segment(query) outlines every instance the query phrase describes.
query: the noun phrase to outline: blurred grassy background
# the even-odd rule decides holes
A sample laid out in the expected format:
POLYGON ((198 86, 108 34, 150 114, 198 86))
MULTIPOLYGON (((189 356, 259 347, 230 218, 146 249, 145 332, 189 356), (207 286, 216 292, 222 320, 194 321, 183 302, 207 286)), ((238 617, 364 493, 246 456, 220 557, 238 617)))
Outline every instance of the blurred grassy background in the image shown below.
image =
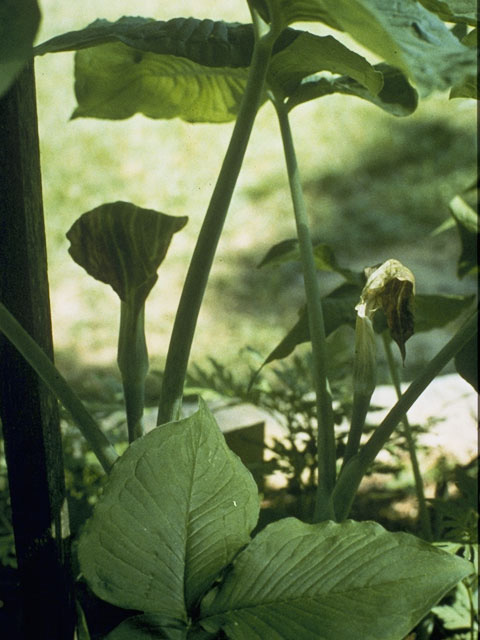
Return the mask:
MULTIPOLYGON (((86 366, 109 367, 115 363, 119 304, 113 291, 89 277, 69 258, 65 233, 80 214, 107 201, 126 200, 173 215, 189 215, 189 225, 175 237, 147 306, 148 343, 153 365, 162 366, 186 269, 233 125, 189 125, 178 120, 155 121, 139 116, 119 123, 86 119, 67 121, 75 105, 73 90, 73 53, 49 55, 36 61, 39 119, 54 331, 58 363, 71 376, 83 375, 86 366)), ((460 248, 454 231, 432 238, 428 234, 448 216, 447 203, 457 193, 471 184, 476 175, 476 141, 475 103, 464 100, 449 101, 447 95, 436 95, 424 102, 413 116, 398 120, 355 98, 331 96, 295 109, 291 119, 315 238, 333 245, 340 262, 356 270, 394 256, 407 264, 416 274, 418 291, 455 293, 471 289, 474 284, 455 280, 455 259, 460 248)), ((192 354, 193 361, 203 363, 208 356, 237 367, 239 350, 248 344, 266 356, 296 320, 297 310, 303 299, 299 269, 292 264, 275 271, 255 268, 272 244, 295 235, 280 141, 273 110, 268 104, 260 111, 213 269, 192 354)), ((243 0, 161 3, 151 0, 137 0, 134 10, 128 0, 65 2, 58 0, 41 0, 43 19, 38 42, 65 31, 82 28, 99 16, 113 20, 131 13, 161 19, 190 15, 245 22, 250 18, 243 0)), ((412 338, 407 362, 413 367, 429 357, 436 344, 422 335, 412 338)), ((325 292, 338 283, 335 275, 321 279, 325 292)), ((442 340, 446 332, 434 332, 442 340)))

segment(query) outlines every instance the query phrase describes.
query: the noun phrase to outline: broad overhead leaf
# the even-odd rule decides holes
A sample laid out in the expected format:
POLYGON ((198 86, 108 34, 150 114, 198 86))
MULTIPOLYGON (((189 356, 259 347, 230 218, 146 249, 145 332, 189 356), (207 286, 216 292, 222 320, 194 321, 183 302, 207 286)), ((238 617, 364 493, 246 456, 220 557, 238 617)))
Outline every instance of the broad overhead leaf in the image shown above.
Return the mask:
POLYGON ((438 16, 428 11, 418 3, 412 0, 406 0, 400 3, 389 0, 305 0, 289 2, 285 0, 277 0, 282 6, 288 4, 289 10, 290 22, 307 19, 323 21, 325 14, 361 44, 383 58, 388 63, 404 71, 417 87, 422 95, 426 95, 436 90, 443 90, 461 82, 476 71, 476 54, 460 43, 438 16))
POLYGON ((83 29, 56 36, 35 48, 36 55, 54 52, 79 50, 113 42, 120 42, 140 51, 183 57, 202 65, 211 66, 247 67, 250 63, 254 40, 252 25, 232 24, 221 21, 203 20, 192 18, 177 18, 167 21, 156 21, 150 18, 125 16, 114 22, 103 19, 98 19, 83 29))
POLYGON ((472 564, 443 552, 411 535, 388 532, 376 523, 348 521, 340 524, 330 522, 310 525, 291 518, 286 518, 267 526, 234 561, 232 570, 215 592, 204 599, 201 609, 201 623, 209 632, 222 629, 231 640, 347 640, 351 638, 401 640, 446 593, 471 572, 472 564))
POLYGON ((33 56, 33 43, 40 21, 40 12, 36 0, 3 0, 0 4, 0 96, 6 92, 27 61, 33 56))
POLYGON ((303 79, 321 71, 327 71, 337 74, 346 75, 354 79, 368 90, 373 95, 377 95, 383 86, 383 76, 363 57, 349 49, 331 36, 320 37, 309 33, 303 33, 287 47, 273 57, 269 70, 268 83, 287 97, 293 94, 303 79))
POLYGON ((305 80, 288 99, 287 104, 290 110, 296 106, 310 100, 336 93, 358 97, 368 101, 394 116, 400 117, 412 114, 418 106, 418 94, 410 84, 402 71, 385 63, 379 63, 373 67, 383 74, 383 87, 376 96, 359 83, 347 76, 343 76, 336 78, 313 77, 305 80))
POLYGON ((143 304, 157 279, 157 269, 164 259, 174 233, 185 227, 188 217, 174 217, 152 210, 140 208, 131 203, 123 202, 116 202, 102 205, 82 215, 66 234, 71 244, 69 252, 74 260, 96 279, 112 286, 122 301, 134 298, 137 305, 143 304))
MULTIPOLYGON (((36 47, 35 54, 40 55, 51 52, 75 50, 75 88, 78 105, 72 117, 89 117, 121 119, 140 113, 152 118, 171 118, 178 117, 190 122, 226 122, 235 118, 243 95, 254 43, 253 25, 189 18, 178 18, 167 21, 156 21, 146 18, 124 17, 116 22, 98 20, 83 29, 58 36, 36 47)), ((279 38, 273 52, 279 51, 295 39, 300 33, 288 28, 279 38)))
POLYGON ((81 571, 96 595, 118 606, 154 614, 176 626, 175 621, 186 622, 188 613, 221 571, 248 541, 250 533, 257 522, 259 506, 256 484, 237 456, 230 451, 212 415, 201 400, 198 412, 186 419, 158 427, 133 443, 114 466, 105 489, 84 529, 79 542, 79 558, 81 571))
MULTIPOLYGON (((204 66, 219 67, 249 67, 254 45, 254 33, 252 24, 229 23, 207 19, 185 18, 176 18, 166 21, 156 21, 150 18, 125 16, 114 22, 99 18, 83 29, 59 35, 35 47, 34 51, 35 55, 43 55, 47 53, 74 51, 114 42, 120 42, 140 51, 183 57, 204 66)), ((278 38, 274 47, 274 52, 280 51, 291 43, 302 32, 287 28, 278 38)))

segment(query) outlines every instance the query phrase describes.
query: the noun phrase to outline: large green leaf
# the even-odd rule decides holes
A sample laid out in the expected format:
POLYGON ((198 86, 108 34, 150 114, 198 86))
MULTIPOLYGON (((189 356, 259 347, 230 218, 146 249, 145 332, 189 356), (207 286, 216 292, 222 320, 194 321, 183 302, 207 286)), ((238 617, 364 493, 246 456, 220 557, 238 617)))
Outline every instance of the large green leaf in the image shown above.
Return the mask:
POLYGON ((0 96, 6 92, 24 65, 33 55, 32 45, 40 22, 40 12, 36 0, 3 0, 0 4, 0 96))
POLYGON ((92 518, 88 521, 79 542, 79 558, 81 569, 90 586, 98 596, 117 606, 152 613, 174 626, 173 621, 186 622, 189 610, 233 557, 249 540, 249 535, 258 518, 259 506, 256 484, 237 456, 230 451, 213 417, 201 400, 199 411, 187 419, 159 427, 134 442, 114 466, 103 494, 96 505, 92 518))
POLYGON ((284 96, 290 96, 297 88, 305 77, 321 71, 327 71, 337 74, 346 75, 354 79, 372 94, 377 96, 383 85, 383 76, 363 57, 349 49, 331 36, 322 37, 307 33, 302 33, 293 43, 274 56, 270 66, 268 80, 271 85, 282 92, 284 96))
POLYGON ((73 259, 95 278, 110 285, 123 301, 134 298, 137 305, 142 305, 157 279, 157 269, 164 259, 174 233, 185 227, 188 217, 174 217, 152 210, 144 209, 127 202, 116 202, 102 205, 83 214, 72 226, 66 235, 71 244, 69 251, 73 259))
MULTIPOLYGON (((83 29, 58 36, 35 48, 36 55, 59 51, 78 50, 75 59, 75 87, 78 105, 72 116, 123 119, 139 112, 153 118, 167 118, 179 117, 191 122, 226 122, 235 118, 243 95, 253 48, 254 37, 252 24, 230 24, 219 21, 178 18, 167 21, 156 21, 146 18, 124 17, 117 21, 98 20, 83 29)), ((277 41, 274 52, 279 51, 295 39, 300 33, 288 28, 277 41)))
POLYGON ((472 571, 472 565, 407 534, 388 532, 376 523, 347 521, 341 524, 331 522, 311 525, 290 518, 268 525, 235 560, 233 569, 212 597, 208 594, 201 605, 202 624, 208 631, 222 628, 231 640, 348 640, 355 638, 366 640, 401 640, 430 609, 459 581, 472 571))
POLYGON ((300 0, 296 1, 276 0, 285 12, 283 17, 288 18, 288 23, 306 19, 324 21, 327 16, 356 39, 360 43, 394 66, 403 70, 424 95, 436 90, 443 90, 461 82, 468 76, 476 72, 476 54, 460 43, 438 16, 430 12, 413 0, 394 2, 390 0, 300 0))
POLYGON ((289 109, 310 100, 336 93, 358 97, 369 101, 394 116, 407 116, 414 112, 418 104, 418 95, 414 88, 410 85, 404 73, 398 69, 385 63, 379 63, 373 67, 383 74, 383 87, 376 96, 358 82, 347 76, 342 76, 338 78, 328 79, 323 77, 315 78, 310 78, 303 82, 290 97, 287 102, 289 109))

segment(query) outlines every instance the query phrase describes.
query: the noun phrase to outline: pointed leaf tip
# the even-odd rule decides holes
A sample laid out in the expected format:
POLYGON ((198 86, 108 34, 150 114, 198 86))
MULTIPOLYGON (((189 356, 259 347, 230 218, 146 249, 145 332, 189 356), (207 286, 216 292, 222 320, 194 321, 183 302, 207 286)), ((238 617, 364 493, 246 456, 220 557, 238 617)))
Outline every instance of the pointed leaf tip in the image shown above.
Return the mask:
POLYGON ((127 202, 116 202, 102 205, 83 214, 72 226, 66 234, 71 243, 69 252, 74 260, 96 279, 110 285, 123 301, 134 297, 138 304, 143 304, 157 279, 157 270, 164 259, 174 233, 184 227, 188 218, 170 216, 153 210, 141 208, 127 202))

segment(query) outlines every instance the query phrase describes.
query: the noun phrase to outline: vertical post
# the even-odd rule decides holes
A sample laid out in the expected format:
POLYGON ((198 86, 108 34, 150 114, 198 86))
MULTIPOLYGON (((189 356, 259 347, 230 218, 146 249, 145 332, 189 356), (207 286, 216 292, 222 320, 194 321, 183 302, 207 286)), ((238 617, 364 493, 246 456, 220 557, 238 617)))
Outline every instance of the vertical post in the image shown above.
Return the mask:
MULTIPOLYGON (((73 636, 74 619, 65 545, 61 530, 61 513, 64 500, 64 479, 58 408, 55 400, 14 348, 0 334, 0 415, 5 443, 13 522, 23 606, 23 628, 20 633, 27 640, 70 640, 73 636)), ((51 358, 53 353, 47 271, 33 62, 23 70, 15 83, 0 100, 0 299, 51 358)))

